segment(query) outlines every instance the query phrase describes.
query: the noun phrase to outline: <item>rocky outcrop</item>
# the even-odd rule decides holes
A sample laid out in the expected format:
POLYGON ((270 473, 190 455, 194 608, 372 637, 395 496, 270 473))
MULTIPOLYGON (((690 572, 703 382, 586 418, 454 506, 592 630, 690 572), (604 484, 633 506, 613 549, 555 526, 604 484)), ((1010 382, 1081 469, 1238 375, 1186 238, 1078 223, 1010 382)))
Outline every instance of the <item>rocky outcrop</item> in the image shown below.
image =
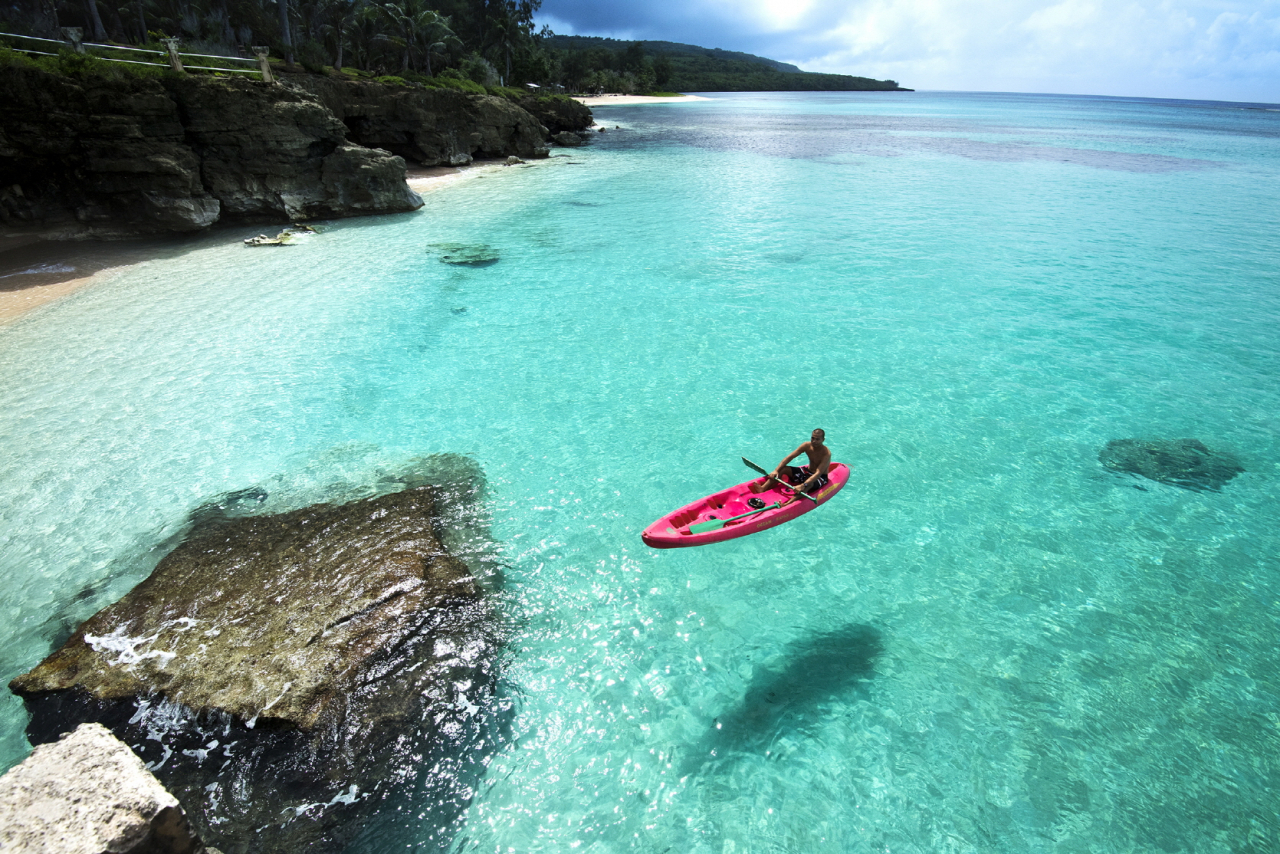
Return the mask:
POLYGON ((84 234, 112 236, 143 232, 200 230, 219 220, 221 202, 202 185, 200 157, 187 144, 178 104, 156 80, 98 81, 87 83, 17 65, 0 69, 0 213, 0 219, 8 226, 32 225, 60 228, 69 236, 84 234))
POLYGON ((176 798, 161 785, 133 752, 100 724, 85 724, 56 742, 38 747, 25 761, 0 777, 0 850, 14 854, 39 854, 55 851, 66 854, 197 854, 207 851, 192 830, 176 798))
POLYGON ((116 237, 145 233, 192 232, 223 221, 282 221, 410 211, 423 203, 405 182, 405 159, 424 165, 462 165, 478 158, 546 157, 546 129, 535 116, 504 98, 440 89, 388 85, 312 75, 292 75, 285 85, 193 75, 153 77, 69 77, 18 64, 0 68, 0 222, 10 229, 40 229, 51 237, 116 237))
POLYGON ((1099 455, 1100 462, 1109 470, 1137 475, 1155 481, 1195 491, 1220 491, 1225 484, 1245 470, 1239 460, 1229 453, 1211 450, 1196 439, 1165 440, 1157 439, 1122 439, 1108 442, 1099 455))
POLYGON ((568 131, 585 131, 593 125, 594 118, 589 108, 577 100, 561 95, 528 96, 520 101, 520 106, 533 115, 553 135, 568 131))
POLYGON ((166 80, 165 87, 178 106, 187 143, 199 159, 203 185, 220 202, 224 218, 264 220, 321 218, 413 210, 422 202, 406 185, 404 161, 386 152, 349 144, 343 124, 315 99, 290 87, 267 85, 242 79, 218 81, 193 75, 166 80))
POLYGON ((220 501, 198 511, 193 531, 129 595, 90 618, 55 654, 10 684, 33 712, 28 735, 37 744, 81 720, 103 721, 139 752, 184 805, 203 838, 227 852, 338 849, 358 827, 362 815, 400 784, 432 788, 443 829, 464 807, 483 759, 501 740, 494 664, 498 645, 494 612, 469 566, 449 555, 436 530, 443 508, 474 499, 476 488, 412 487, 341 505, 320 504, 273 515, 233 515, 259 507, 260 500, 220 501))
POLYGON ((565 147, 578 147, 585 144, 586 140, 582 134, 570 131, 562 131, 553 135, 552 139, 557 145, 565 147))
POLYGON ((315 95, 323 105, 345 124, 350 139, 361 145, 383 149, 423 166, 469 164, 475 159, 494 159, 512 156, 530 158, 546 156, 545 130, 534 116, 502 97, 470 94, 455 90, 397 86, 316 76, 299 76, 295 83, 315 95))
POLYGON ((0 218, 7 227, 42 227, 57 237, 113 237, 144 233, 196 231, 225 220, 284 220, 406 211, 421 207, 421 199, 406 185, 404 162, 388 153, 349 144, 344 125, 311 96, 284 86, 193 76, 72 78, 13 64, 0 70, 0 218))

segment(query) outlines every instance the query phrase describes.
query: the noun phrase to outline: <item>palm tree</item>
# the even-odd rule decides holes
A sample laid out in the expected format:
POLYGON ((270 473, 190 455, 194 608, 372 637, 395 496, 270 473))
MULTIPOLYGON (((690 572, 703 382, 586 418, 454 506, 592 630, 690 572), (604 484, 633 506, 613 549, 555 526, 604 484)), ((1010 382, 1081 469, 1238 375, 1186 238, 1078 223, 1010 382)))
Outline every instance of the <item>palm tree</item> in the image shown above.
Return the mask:
POLYGON ((404 48, 402 70, 418 69, 416 58, 420 49, 425 55, 428 75, 430 72, 430 55, 433 50, 442 50, 450 43, 459 41, 450 26, 448 18, 426 7, 426 0, 399 0, 399 2, 386 2, 380 7, 386 20, 397 30, 398 37, 391 41, 404 48))
POLYGON ((435 20, 426 23, 422 30, 426 44, 424 51, 426 63, 426 72, 429 76, 433 76, 431 64, 431 54, 436 51, 443 52, 451 47, 462 48, 462 42, 452 30, 450 19, 446 16, 435 14, 435 20))
POLYGON ((510 4, 504 4, 500 15, 488 17, 488 32, 493 45, 505 60, 505 76, 503 80, 504 85, 511 77, 511 54, 514 47, 514 31, 516 27, 510 14, 510 4))
POLYGON ((323 0, 321 5, 323 16, 326 20, 322 27, 325 34, 334 36, 335 52, 334 70, 342 71, 347 30, 352 24, 364 5, 364 0, 323 0))
POLYGON ((286 63, 291 69, 294 64, 293 45, 290 30, 288 0, 276 0, 279 16, 280 26, 284 48, 286 63))
POLYGON ((383 15, 380 7, 362 4, 354 13, 346 28, 345 33, 352 49, 353 59, 362 70, 369 71, 372 65, 377 43, 386 39, 381 30, 383 15))

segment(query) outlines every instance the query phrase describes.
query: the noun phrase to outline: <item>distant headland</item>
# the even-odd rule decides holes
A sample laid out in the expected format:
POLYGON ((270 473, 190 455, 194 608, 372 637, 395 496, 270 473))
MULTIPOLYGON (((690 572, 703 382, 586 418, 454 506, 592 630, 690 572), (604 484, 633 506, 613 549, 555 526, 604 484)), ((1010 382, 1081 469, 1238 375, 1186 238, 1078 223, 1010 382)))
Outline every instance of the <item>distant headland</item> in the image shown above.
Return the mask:
POLYGON ((541 38, 546 48, 558 55, 564 85, 573 91, 588 93, 648 94, 655 90, 670 92, 798 91, 915 91, 900 86, 896 81, 846 75, 805 72, 793 65, 749 54, 664 41, 623 41, 597 37, 551 35, 541 38))

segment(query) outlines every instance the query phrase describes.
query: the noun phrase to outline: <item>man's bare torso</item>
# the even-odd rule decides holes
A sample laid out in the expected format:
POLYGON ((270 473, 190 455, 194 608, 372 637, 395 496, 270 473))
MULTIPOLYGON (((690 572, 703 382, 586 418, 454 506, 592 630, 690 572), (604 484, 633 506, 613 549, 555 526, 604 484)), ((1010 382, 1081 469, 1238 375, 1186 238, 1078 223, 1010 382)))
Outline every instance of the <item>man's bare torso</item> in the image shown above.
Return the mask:
POLYGON ((831 460, 831 450, 823 443, 816 446, 814 442, 810 441, 802 444, 798 450, 806 454, 808 461, 808 467, 811 472, 824 473, 831 460))

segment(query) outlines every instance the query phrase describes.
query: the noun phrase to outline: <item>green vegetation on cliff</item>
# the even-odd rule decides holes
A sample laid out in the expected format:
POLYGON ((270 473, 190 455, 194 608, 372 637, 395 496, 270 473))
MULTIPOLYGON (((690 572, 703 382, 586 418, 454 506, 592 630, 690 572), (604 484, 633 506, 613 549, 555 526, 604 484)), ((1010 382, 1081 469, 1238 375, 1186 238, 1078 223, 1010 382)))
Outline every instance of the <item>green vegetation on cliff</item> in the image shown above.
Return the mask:
MULTIPOLYGON (((478 92, 530 84, 573 92, 648 93, 654 91, 837 91, 900 90, 896 82, 844 75, 809 73, 781 62, 747 54, 663 41, 626 42, 600 38, 535 33, 533 20, 542 0, 44 0, 0 3, 0 31, 60 40, 62 27, 81 27, 86 43, 147 47, 161 53, 160 38, 179 38, 184 53, 209 55, 213 58, 183 60, 193 65, 215 65, 219 56, 248 56, 252 45, 266 45, 288 69, 315 73, 356 72, 392 85, 408 82, 478 92)), ((34 45, 17 41, 8 46, 30 51, 34 45)), ((119 52, 115 58, 138 58, 119 52)))

